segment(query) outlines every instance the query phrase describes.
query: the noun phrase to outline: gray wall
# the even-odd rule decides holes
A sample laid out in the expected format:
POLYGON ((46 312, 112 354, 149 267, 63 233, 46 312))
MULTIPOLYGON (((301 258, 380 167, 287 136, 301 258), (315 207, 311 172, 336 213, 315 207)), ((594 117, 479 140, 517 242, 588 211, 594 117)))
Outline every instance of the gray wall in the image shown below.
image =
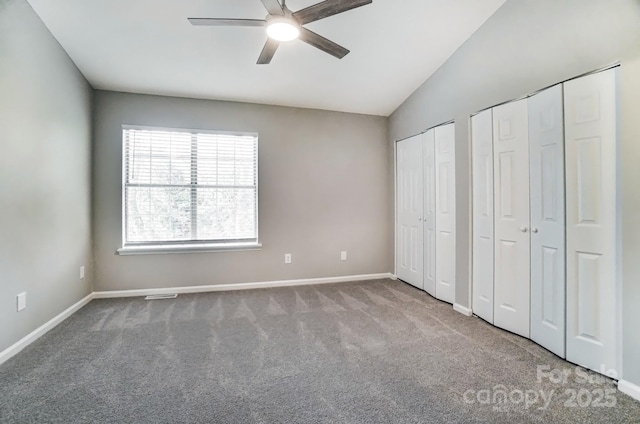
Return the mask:
POLYGON ((640 386, 640 330, 638 326, 640 320, 640 208, 640 53, 636 58, 624 61, 621 73, 621 88, 622 120, 621 131, 622 142, 620 152, 622 164, 622 235, 623 323, 623 375, 625 379, 640 386))
POLYGON ((0 352, 91 292, 90 185, 91 89, 83 77, 25 0, 0 0, 0 121, 2 152, 0 156, 0 321, 0 352), (16 313, 16 295, 24 291, 28 293, 27 309, 16 313), (78 268, 87 265, 87 278, 80 281, 78 268))
POLYGON ((457 203, 457 273, 456 302, 465 306, 470 306, 470 160, 469 121, 470 114, 498 103, 513 99, 580 74, 596 69, 621 60, 622 126, 622 184, 623 206, 624 348, 623 372, 626 379, 640 385, 640 333, 633 327, 640 319, 640 264, 637 258, 640 251, 640 228, 637 224, 637 212, 640 207, 639 163, 640 155, 640 128, 638 117, 640 90, 639 76, 640 72, 640 2, 636 0, 509 0, 430 78, 390 117, 390 140, 400 139, 447 120, 456 119, 457 203))
POLYGON ((387 206, 392 197, 388 182, 391 176, 388 164, 387 119, 382 117, 227 102, 186 99, 97 91, 95 97, 94 168, 94 225, 97 291, 215 284, 354 275, 389 272, 392 268, 393 244, 391 240, 393 219, 387 206), (121 244, 121 198, 122 124, 254 132, 259 133, 259 220, 261 251, 252 251, 131 256, 117 256, 113 253, 121 244), (284 265, 284 253, 293 254, 293 264, 284 265), (340 250, 348 250, 348 261, 340 261, 340 250))

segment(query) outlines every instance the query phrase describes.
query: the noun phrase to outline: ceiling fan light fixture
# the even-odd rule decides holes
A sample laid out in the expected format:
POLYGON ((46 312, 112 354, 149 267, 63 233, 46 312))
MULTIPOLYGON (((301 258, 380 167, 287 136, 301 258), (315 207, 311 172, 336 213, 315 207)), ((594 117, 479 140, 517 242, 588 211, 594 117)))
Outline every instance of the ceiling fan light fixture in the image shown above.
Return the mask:
POLYGON ((299 25, 292 19, 284 17, 282 18, 278 17, 269 20, 266 31, 268 36, 273 39, 281 42, 296 40, 299 36, 300 32, 299 25))

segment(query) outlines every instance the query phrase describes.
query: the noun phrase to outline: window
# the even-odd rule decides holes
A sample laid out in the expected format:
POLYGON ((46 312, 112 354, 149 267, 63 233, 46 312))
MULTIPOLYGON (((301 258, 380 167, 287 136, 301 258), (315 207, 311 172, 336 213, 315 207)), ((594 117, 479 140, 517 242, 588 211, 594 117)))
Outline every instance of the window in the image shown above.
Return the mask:
POLYGON ((234 134, 199 131, 166 129, 146 129, 124 127, 123 132, 123 228, 124 248, 167 247, 243 246, 249 244, 257 244, 257 134, 234 134))

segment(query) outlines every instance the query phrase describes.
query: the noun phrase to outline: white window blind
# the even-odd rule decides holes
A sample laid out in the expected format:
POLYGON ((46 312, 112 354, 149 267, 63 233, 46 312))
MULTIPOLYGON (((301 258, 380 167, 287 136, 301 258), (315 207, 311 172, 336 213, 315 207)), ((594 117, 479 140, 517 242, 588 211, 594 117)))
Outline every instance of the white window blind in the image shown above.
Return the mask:
POLYGON ((257 242, 257 135, 239 135, 183 130, 123 128, 123 229, 125 246, 163 245, 191 243, 207 244, 257 242))

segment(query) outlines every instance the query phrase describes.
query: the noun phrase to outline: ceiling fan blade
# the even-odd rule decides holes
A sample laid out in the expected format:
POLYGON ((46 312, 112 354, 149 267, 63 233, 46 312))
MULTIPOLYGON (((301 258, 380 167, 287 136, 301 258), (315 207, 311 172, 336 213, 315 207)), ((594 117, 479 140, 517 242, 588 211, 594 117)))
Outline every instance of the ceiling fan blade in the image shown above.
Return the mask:
POLYGON ((258 59, 257 64, 269 64, 271 61, 280 43, 277 41, 269 38, 266 43, 258 59))
POLYGON ((274 15, 284 15, 284 12, 282 7, 278 0, 261 0, 264 6, 269 13, 269 14, 274 15))
POLYGON ((237 19, 215 18, 188 18, 190 23, 195 26, 231 26, 254 27, 262 27, 266 25, 266 20, 248 19, 237 19))
POLYGON ((341 59, 345 56, 351 51, 305 28, 301 27, 299 39, 339 59, 341 59))
POLYGON ((301 25, 309 23, 350 10, 359 7, 372 3, 372 0, 327 0, 308 7, 294 13, 293 16, 301 25))

